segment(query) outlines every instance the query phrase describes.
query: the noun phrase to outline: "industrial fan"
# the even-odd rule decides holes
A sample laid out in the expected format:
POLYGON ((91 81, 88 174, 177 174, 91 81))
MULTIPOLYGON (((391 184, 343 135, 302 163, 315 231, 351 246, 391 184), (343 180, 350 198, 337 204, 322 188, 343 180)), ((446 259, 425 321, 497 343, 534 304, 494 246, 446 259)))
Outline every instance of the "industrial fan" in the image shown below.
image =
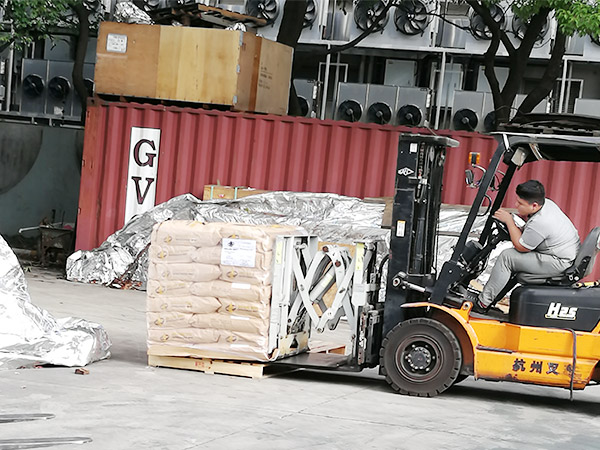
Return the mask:
POLYGON ((248 0, 246 4, 246 14, 267 20, 268 23, 272 23, 278 15, 278 9, 277 0, 248 0))
POLYGON ((427 9, 425 5, 420 0, 403 0, 396 5, 396 10, 394 16, 394 22, 397 29, 400 32, 407 35, 412 35, 423 34, 428 25, 429 21, 427 9))
POLYGON ((43 79, 39 75, 35 74, 28 74, 23 80, 23 91, 27 96, 32 97, 36 97, 40 95, 43 91, 45 83, 43 79))
POLYGON ((453 127, 455 130, 468 131, 474 131, 478 124, 479 120, 475 112, 469 109, 465 108, 459 110, 454 114, 453 119, 453 127))
POLYGON ((484 130, 487 132, 492 132, 497 131, 497 119, 495 111, 492 111, 485 116, 484 121, 484 130))
POLYGON ((389 105, 385 103, 381 102, 375 102, 368 107, 367 114, 367 122, 371 123, 384 124, 388 124, 392 117, 392 111, 389 105))
POLYGON ((298 96, 298 100, 300 107, 300 112, 302 117, 307 117, 309 113, 310 107, 309 103, 306 98, 302 97, 303 96, 298 96))
MULTIPOLYGON (((364 31, 370 28, 376 19, 386 7, 386 3, 381 0, 359 0, 354 9, 354 20, 358 28, 364 31)), ((387 11, 385 15, 374 27, 372 31, 380 31, 386 26, 388 19, 387 11)))
MULTIPOLYGON (((514 15, 512 22, 512 29, 514 34, 521 40, 522 40, 527 30, 529 24, 525 21, 514 15)), ((536 41, 539 42, 543 40, 547 34, 549 30, 548 21, 546 20, 541 30, 537 37, 536 41)))
POLYGON ((422 120, 422 113, 419 107, 411 104, 408 104, 401 107, 398 111, 397 115, 398 125, 411 126, 416 126, 420 124, 422 120))
POLYGON ((52 97, 58 100, 64 100, 68 95, 71 89, 71 84, 68 79, 62 76, 56 76, 51 79, 48 84, 48 91, 52 97))
POLYGON ((351 122, 355 122, 359 121, 362 115, 363 108, 357 101, 353 100, 344 100, 339 106, 337 112, 337 119, 343 120, 351 122))
MULTIPOLYGON (((474 12, 471 16, 470 21, 470 30, 472 34, 476 39, 485 40, 492 40, 492 33, 489 27, 484 21, 482 16, 474 12)), ((499 5, 491 5, 489 8, 490 13, 494 21, 502 28, 505 22, 505 12, 499 5)))
POLYGON ((316 0, 308 0, 307 5, 306 11, 304 15, 303 24, 303 28, 311 27, 315 21, 317 16, 317 7, 316 0))

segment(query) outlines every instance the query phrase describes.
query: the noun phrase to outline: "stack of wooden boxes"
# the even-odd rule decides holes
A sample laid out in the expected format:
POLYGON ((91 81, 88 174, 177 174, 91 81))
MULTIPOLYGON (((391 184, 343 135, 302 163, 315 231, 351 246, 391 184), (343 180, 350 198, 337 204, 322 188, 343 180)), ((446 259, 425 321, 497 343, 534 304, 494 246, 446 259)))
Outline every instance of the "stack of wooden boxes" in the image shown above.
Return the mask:
MULTIPOLYGON (((280 357, 285 350, 271 348, 269 342, 271 290, 275 237, 281 235, 305 235, 301 229, 289 226, 259 226, 219 223, 206 224, 192 221, 168 221, 155 226, 151 240, 147 292, 148 352, 149 356, 189 356, 235 360, 267 361, 280 357)), ((303 351, 297 347, 294 352, 303 351)))
POLYGON ((276 114, 283 115, 287 113, 293 53, 292 48, 247 32, 219 29, 130 24, 103 21, 99 31, 95 72, 96 93, 102 94, 229 106, 233 110, 276 114))

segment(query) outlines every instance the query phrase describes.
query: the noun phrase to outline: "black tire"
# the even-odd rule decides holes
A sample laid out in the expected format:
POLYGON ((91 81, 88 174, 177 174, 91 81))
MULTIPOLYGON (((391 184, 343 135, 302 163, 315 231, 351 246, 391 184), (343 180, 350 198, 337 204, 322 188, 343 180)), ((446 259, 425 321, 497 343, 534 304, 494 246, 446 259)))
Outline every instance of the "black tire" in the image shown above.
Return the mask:
POLYGON ((450 329, 438 321, 427 318, 416 318, 402 322, 394 327, 384 339, 380 353, 381 372, 385 375, 386 380, 395 391, 403 394, 424 397, 434 397, 449 388, 458 378, 462 363, 462 355, 459 341, 450 329))

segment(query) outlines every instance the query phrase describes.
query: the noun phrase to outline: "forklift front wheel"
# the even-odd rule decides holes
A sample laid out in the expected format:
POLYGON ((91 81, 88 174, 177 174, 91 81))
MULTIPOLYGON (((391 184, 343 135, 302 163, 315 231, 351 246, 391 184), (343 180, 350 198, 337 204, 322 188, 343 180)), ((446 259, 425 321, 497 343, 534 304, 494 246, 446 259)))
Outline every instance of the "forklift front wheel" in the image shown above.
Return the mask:
POLYGON ((451 386, 458 378, 462 363, 462 355, 459 341, 451 330, 443 324, 430 318, 415 318, 399 323, 387 335, 382 344, 380 355, 381 359, 381 371, 392 388, 398 393, 424 397, 432 397, 444 391, 451 386))

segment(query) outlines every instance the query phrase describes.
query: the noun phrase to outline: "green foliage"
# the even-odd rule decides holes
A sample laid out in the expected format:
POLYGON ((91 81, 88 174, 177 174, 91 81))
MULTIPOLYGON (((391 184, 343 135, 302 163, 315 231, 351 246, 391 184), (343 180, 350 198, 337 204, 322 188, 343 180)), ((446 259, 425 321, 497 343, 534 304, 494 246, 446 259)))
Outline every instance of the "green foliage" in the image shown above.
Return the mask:
POLYGON ((545 9, 550 11, 556 19, 560 30, 565 35, 570 36, 576 33, 597 37, 600 32, 600 3, 596 0, 513 0, 508 2, 500 0, 479 0, 481 4, 486 5, 493 4, 508 5, 517 16, 526 21, 536 14, 545 9))
POLYGON ((12 22, 12 32, 0 35, 0 41, 14 41, 18 47, 26 46, 39 39, 51 38, 53 35, 70 30, 76 30, 78 24, 77 19, 73 12, 73 6, 82 5, 87 9, 96 9, 100 6, 100 2, 85 0, 7 0, 5 6, 4 19, 12 22))

